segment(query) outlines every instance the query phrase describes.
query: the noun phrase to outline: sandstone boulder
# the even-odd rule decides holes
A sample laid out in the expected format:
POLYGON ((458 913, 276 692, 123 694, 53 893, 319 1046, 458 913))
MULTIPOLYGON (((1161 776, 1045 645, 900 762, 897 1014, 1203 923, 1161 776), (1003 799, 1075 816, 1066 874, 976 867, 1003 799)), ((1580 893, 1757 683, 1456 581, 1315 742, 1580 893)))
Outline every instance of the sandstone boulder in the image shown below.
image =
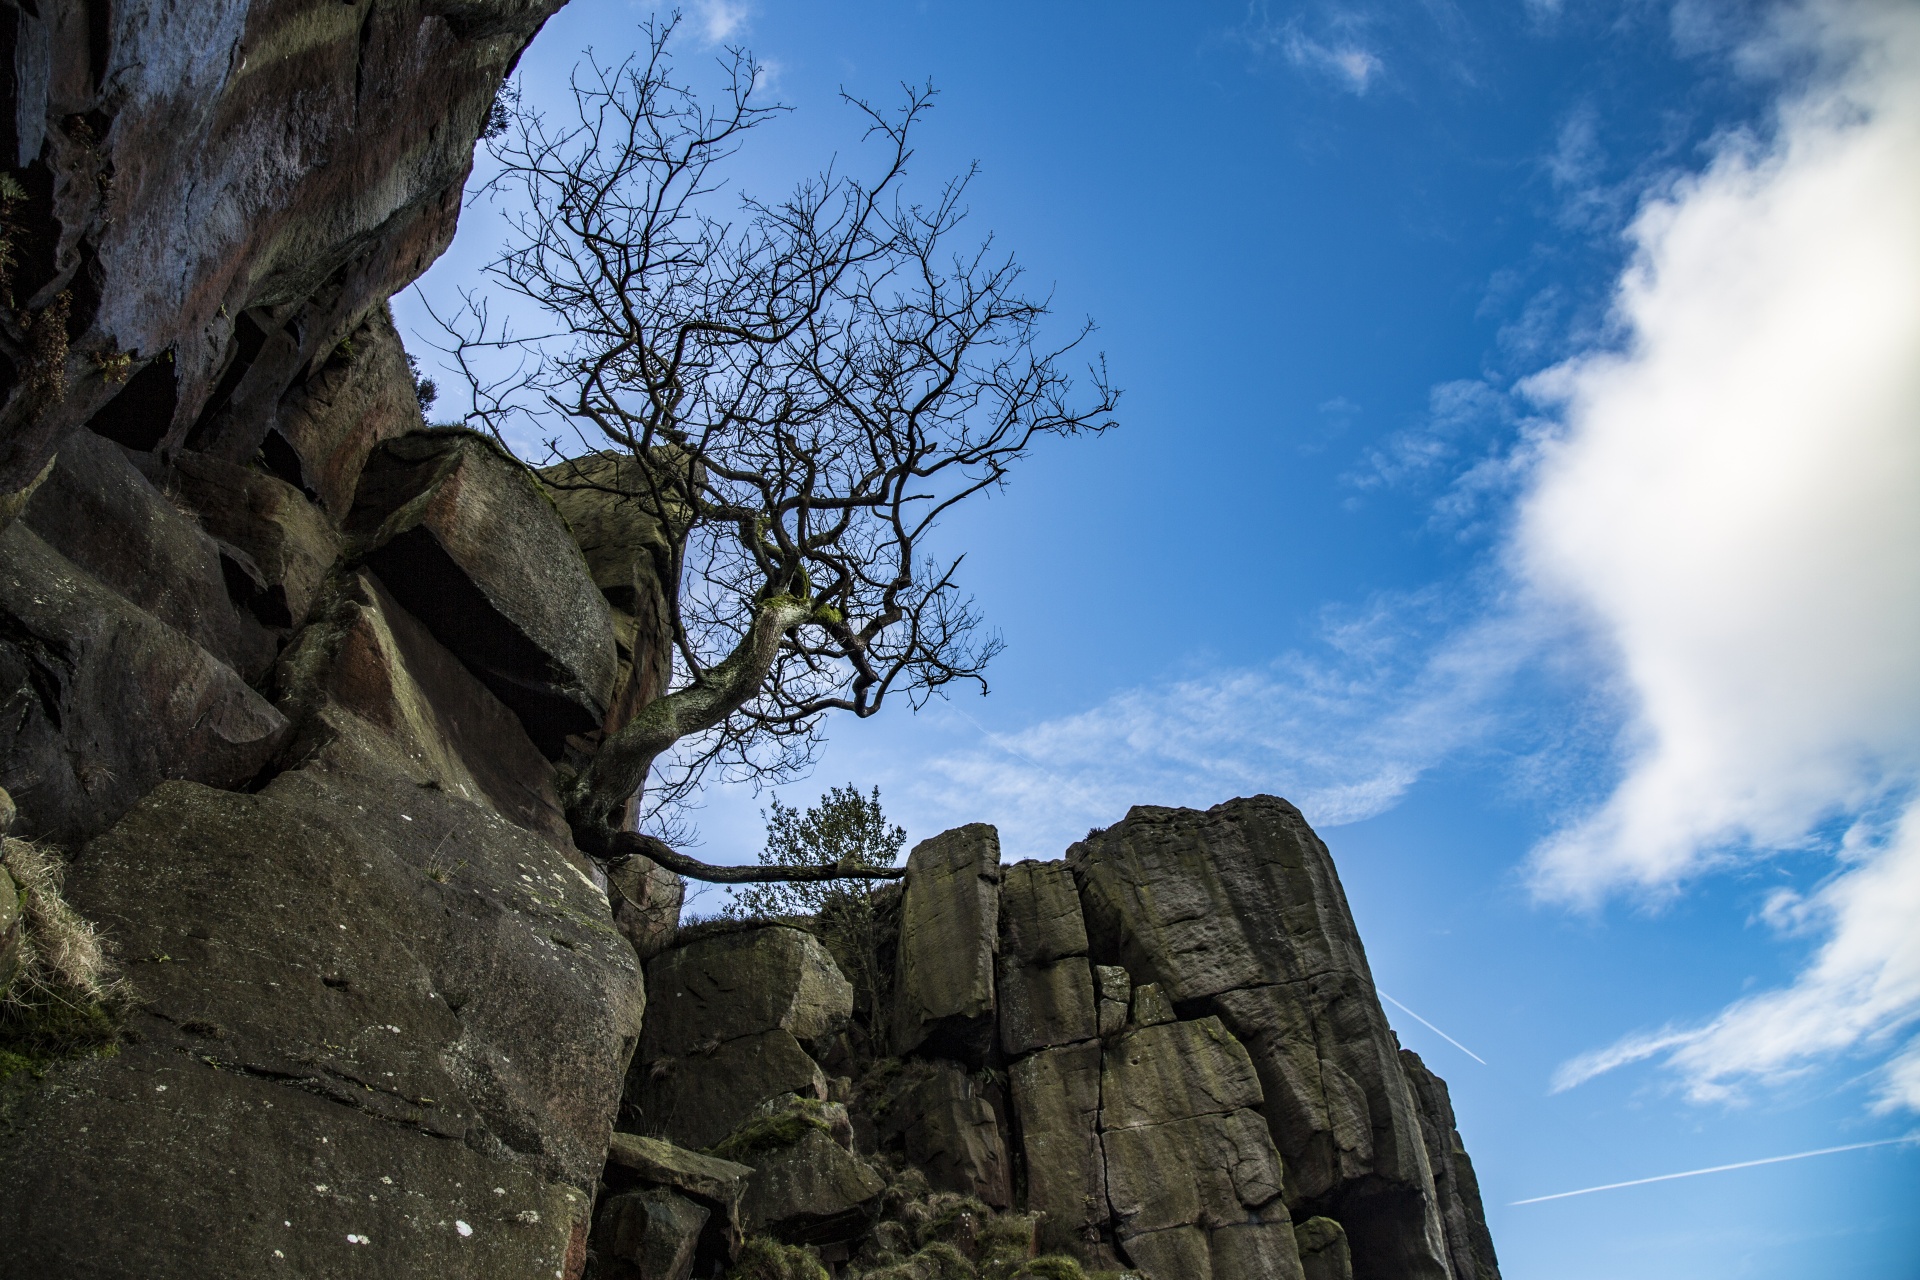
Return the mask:
POLYGON ((1121 1249, 1154 1280, 1187 1275, 1299 1277, 1299 1264, 1284 1200, 1280 1159, 1257 1107, 1263 1096, 1249 1055, 1215 1017, 1137 1029, 1108 1045, 1104 1054, 1100 1117, 1108 1196, 1121 1249), (1195 1267, 1195 1271, 1167 1270, 1171 1266, 1195 1267))
POLYGON ((131 604, 168 625, 252 681, 265 674, 277 651, 273 638, 256 617, 237 608, 229 584, 245 598, 242 569, 202 529, 155 488, 116 444, 92 433, 78 433, 63 448, 53 470, 21 517, 49 546, 131 604))
POLYGON ((202 527, 220 544, 231 574, 244 576, 252 612, 271 627, 285 631, 304 626, 341 551, 341 538, 325 514, 292 485, 276 477, 202 454, 187 452, 178 456, 168 477, 180 501, 198 514, 202 527))
POLYGON ((596 1208, 591 1241, 596 1280, 686 1280, 693 1272, 697 1250, 710 1210, 665 1188, 651 1188, 612 1195, 596 1208))
POLYGON ((367 457, 347 524, 357 558, 377 572, 388 588, 520 718, 538 747, 552 759, 560 754, 567 736, 599 732, 613 692, 616 662, 609 609, 563 521, 530 475, 483 437, 460 429, 433 429, 386 441, 367 457))
POLYGON ((630 1126, 697 1150, 712 1147, 753 1114, 762 1103, 783 1094, 798 1094, 822 1101, 828 1096, 825 1075, 791 1032, 779 1029, 693 1047, 686 1055, 649 1058, 643 1053, 635 1058, 628 1082, 625 1099, 636 1115, 630 1126))
POLYGON ((1070 1251, 1083 1256, 1099 1241, 1101 1227, 1109 1218, 1106 1172, 1097 1126, 1101 1103, 1101 1046, 1096 1040, 1036 1052, 1013 1065, 1010 1075, 1026 1173, 1026 1207, 1044 1213, 1040 1228, 1041 1247, 1047 1251, 1070 1251))
POLYGON ((641 1053, 649 1059, 703 1052, 701 1047, 776 1030, 788 1032, 803 1044, 822 1045, 845 1025, 852 1012, 853 990, 824 946, 808 933, 781 925, 708 936, 658 955, 648 965, 649 986, 656 998, 641 1053))
POLYGON ((663 1140, 618 1131, 610 1136, 608 1161, 645 1183, 672 1188, 719 1207, 730 1217, 736 1211, 752 1167, 681 1148, 663 1140))
POLYGON ((262 451, 274 454, 281 479, 309 495, 336 521, 346 521, 361 471, 370 452, 380 443, 422 428, 423 416, 412 373, 387 304, 376 305, 311 374, 288 388, 277 408, 262 451))
POLYGON ((1012 1058, 1036 1050, 1093 1038, 1099 1032, 1092 969, 1084 955, 1035 965, 1001 964, 998 994, 1000 1042, 1004 1052, 1012 1058))
POLYGON ((850 1154, 819 1128, 806 1127, 793 1144, 757 1154, 742 1205, 743 1224, 749 1233, 768 1233, 788 1243, 823 1244, 843 1242, 858 1237, 870 1217, 870 1209, 887 1185, 867 1163, 850 1154))
POLYGON ((1096 965, 1093 970, 1096 989, 1097 1008, 1096 1021, 1098 1034, 1103 1038, 1110 1038, 1120 1033, 1127 1025, 1131 1005, 1132 985, 1129 973, 1124 967, 1113 965, 1096 965))
POLYGON ((440 791, 490 809, 518 826, 542 836, 580 866, 586 862, 573 847, 555 789, 552 767, 535 747, 516 716, 387 591, 379 579, 364 570, 338 579, 319 619, 305 629, 283 656, 277 675, 279 703, 299 725, 297 757, 324 750, 328 743, 342 741, 418 787, 440 791))
POLYGON ((563 1274, 577 1266, 625 1061, 637 1038, 644 999, 637 967, 599 892, 554 846, 459 797, 398 777, 345 738, 256 794, 225 793, 187 782, 162 783, 76 861, 66 889, 75 907, 116 938, 138 1001, 133 1042, 116 1057, 60 1064, 21 1101, 0 1150, 0 1220, 15 1275, 194 1277, 249 1274, 278 1248, 298 1274, 563 1274), (94 1224, 86 1233, 70 1229, 75 1214, 94 1224))
POLYGON ((1175 1005, 1205 1001, 1246 1047, 1260 1075, 1269 1127, 1286 1164, 1288 1203, 1297 1211, 1321 1212, 1340 1221, 1349 1236, 1356 1277, 1440 1280, 1448 1274, 1439 1208, 1416 1109, 1329 854, 1294 806, 1271 796, 1230 801, 1205 812, 1136 806, 1126 820, 1072 847, 1067 857, 1079 881, 1094 954, 1116 957, 1145 982, 1157 983, 1175 1005))
POLYGON ((1005 868, 999 902, 1000 952, 1003 961, 1023 965, 1040 964, 1088 953, 1088 937, 1083 920, 1079 893, 1071 868, 1064 863, 1026 860, 1005 868))
POLYGON ((289 723, 234 670, 185 635, 132 605, 57 553, 20 521, 0 532, 0 687, 10 690, 3 709, 10 732, 0 739, 0 783, 10 791, 22 814, 18 834, 72 847, 111 824, 162 779, 183 778, 223 787, 239 786, 256 776, 280 748, 289 723))
POLYGON ((956 1063, 938 1060, 918 1070, 912 1083, 889 1099, 880 1131, 888 1140, 898 1139, 909 1163, 924 1174, 932 1188, 971 1197, 994 1208, 1005 1209, 1013 1205, 1012 1170, 1006 1151, 997 1111, 971 1075, 956 1063))
POLYGON ((681 877, 642 856, 635 856, 606 869, 616 925, 632 945, 642 962, 649 961, 671 945, 676 935, 685 894, 685 884, 681 877))
POLYGON ((1000 871, 998 833, 986 824, 971 824, 923 841, 910 852, 901 910, 895 992, 894 1049, 902 1054, 926 1047, 969 1061, 979 1060, 990 1045, 993 1032, 995 954, 997 950, 1000 871))
MULTIPOLYGON (((633 454, 607 451, 565 461, 540 471, 547 493, 565 519, 611 609, 620 669, 605 728, 612 733, 665 690, 672 673, 671 601, 678 592, 675 544, 683 538, 687 520, 660 482, 633 454)), ((663 454, 655 465, 670 468, 672 460, 663 454)))
POLYGON ((1306 1280, 1352 1280, 1352 1269, 1345 1232, 1336 1221, 1324 1217, 1313 1217, 1296 1226, 1295 1235, 1306 1280))
POLYGON ((1158 984, 1148 983, 1134 987, 1131 1014, 1131 1025, 1138 1027, 1151 1027, 1173 1022, 1176 1017, 1175 1011, 1158 984))

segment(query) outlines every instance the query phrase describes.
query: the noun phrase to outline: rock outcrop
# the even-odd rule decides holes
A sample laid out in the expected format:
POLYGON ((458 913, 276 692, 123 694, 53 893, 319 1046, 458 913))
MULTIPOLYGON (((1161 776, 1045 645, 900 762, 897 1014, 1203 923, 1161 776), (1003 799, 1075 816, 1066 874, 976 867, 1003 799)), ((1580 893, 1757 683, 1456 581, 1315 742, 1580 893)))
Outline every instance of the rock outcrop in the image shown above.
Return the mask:
POLYGON ((685 514, 667 495, 677 456, 592 455, 534 472, 471 431, 429 427, 385 300, 445 247, 476 138, 504 73, 559 0, 0 1, 0 166, 26 196, 8 199, 0 297, 0 853, 0 1032, 0 1280, 277 1276, 678 1279, 728 1274, 1059 1280, 1102 1268, 1152 1280, 1498 1280, 1494 1251, 1446 1087, 1393 1039, 1327 850, 1287 802, 1260 796, 1201 811, 1142 808, 1050 861, 1003 866, 995 829, 971 824, 916 845, 903 883, 810 917, 681 926, 682 882, 644 857, 600 866, 575 847, 560 801, 568 772, 669 686, 685 514), (54 1012, 28 990, 63 863, 65 902, 109 941, 121 976, 54 1012))

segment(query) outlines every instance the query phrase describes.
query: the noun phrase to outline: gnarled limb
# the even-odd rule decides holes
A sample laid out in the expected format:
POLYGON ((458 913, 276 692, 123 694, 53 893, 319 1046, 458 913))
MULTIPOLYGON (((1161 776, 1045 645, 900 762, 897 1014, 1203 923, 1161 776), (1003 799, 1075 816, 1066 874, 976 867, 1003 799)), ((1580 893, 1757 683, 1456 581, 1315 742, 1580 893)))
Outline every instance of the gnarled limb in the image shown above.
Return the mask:
POLYGON ((655 837, 633 832, 617 832, 610 839, 610 859, 615 861, 634 856, 647 857, 657 864, 684 877, 710 883, 752 883, 845 880, 895 880, 906 876, 905 868, 872 867, 844 859, 837 864, 807 867, 752 865, 725 866, 706 863, 677 852, 655 837))

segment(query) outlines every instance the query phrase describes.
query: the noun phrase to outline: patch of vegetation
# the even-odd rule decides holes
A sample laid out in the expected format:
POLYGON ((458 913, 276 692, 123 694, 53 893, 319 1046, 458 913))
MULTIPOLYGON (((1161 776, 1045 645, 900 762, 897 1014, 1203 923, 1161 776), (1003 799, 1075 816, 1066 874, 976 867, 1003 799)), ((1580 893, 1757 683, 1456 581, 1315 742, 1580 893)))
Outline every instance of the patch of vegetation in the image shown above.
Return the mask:
POLYGON ((799 1141, 810 1128, 830 1133, 830 1126, 821 1114, 825 1105, 813 1099, 793 1098, 790 1104, 775 1114, 756 1117, 740 1125, 721 1142, 707 1151, 710 1156, 749 1164, 753 1156, 791 1146, 799 1141))
POLYGON ((117 1051, 120 1027, 131 1002, 130 992, 113 974, 105 946, 90 922, 78 915, 61 895, 62 864, 53 852, 28 840, 0 839, 0 861, 16 885, 23 917, 19 969, 0 1001, 0 1081, 27 1069, 38 1077, 54 1061, 80 1056, 107 1055, 117 1051))
POLYGON ((737 1259, 728 1274, 727 1280, 831 1280, 831 1276, 817 1256, 805 1248, 781 1243, 768 1237, 750 1237, 742 1247, 737 1259))

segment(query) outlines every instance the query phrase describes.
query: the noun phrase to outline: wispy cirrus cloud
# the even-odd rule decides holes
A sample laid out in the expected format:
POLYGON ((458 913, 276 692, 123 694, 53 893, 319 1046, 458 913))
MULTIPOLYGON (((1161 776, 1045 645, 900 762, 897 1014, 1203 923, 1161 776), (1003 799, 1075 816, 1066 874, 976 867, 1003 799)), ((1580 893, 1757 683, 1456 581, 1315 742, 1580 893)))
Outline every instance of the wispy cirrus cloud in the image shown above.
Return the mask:
POLYGON ((1276 22, 1265 3, 1250 4, 1238 38, 1257 53, 1275 52, 1295 67, 1326 78, 1355 95, 1363 95, 1386 72, 1385 62, 1364 37, 1370 22, 1363 10, 1337 7, 1322 14, 1310 30, 1305 17, 1298 13, 1276 22))
POLYGON ((1125 690, 1084 711, 1000 735, 979 730, 985 741, 942 753, 888 787, 909 792, 924 821, 971 820, 991 812, 1007 847, 1026 856, 1056 856, 1091 828, 1110 825, 1136 803, 1205 807, 1238 795, 1275 792, 1298 804, 1316 825, 1340 825, 1390 808, 1429 767, 1483 737, 1492 723, 1492 696, 1529 643, 1500 623, 1451 634, 1436 596, 1380 599, 1365 611, 1326 619, 1322 644, 1311 653, 1292 652, 1262 666, 1216 669, 1167 683, 1125 690))

